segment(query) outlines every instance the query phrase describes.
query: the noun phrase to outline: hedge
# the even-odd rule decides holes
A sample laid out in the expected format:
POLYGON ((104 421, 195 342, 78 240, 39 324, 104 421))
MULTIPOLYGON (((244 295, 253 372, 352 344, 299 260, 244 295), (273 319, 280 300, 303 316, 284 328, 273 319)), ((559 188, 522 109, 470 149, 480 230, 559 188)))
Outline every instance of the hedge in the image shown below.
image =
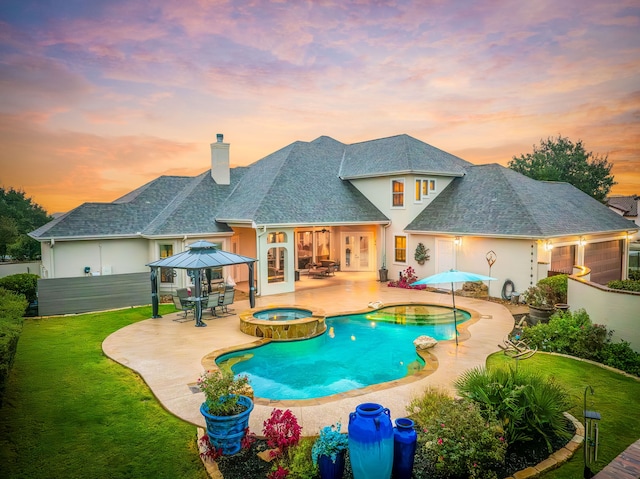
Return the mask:
POLYGON ((2 404, 9 374, 13 363, 17 348, 18 341, 22 330, 23 322, 23 315, 28 303, 24 296, 0 287, 0 408, 2 404))

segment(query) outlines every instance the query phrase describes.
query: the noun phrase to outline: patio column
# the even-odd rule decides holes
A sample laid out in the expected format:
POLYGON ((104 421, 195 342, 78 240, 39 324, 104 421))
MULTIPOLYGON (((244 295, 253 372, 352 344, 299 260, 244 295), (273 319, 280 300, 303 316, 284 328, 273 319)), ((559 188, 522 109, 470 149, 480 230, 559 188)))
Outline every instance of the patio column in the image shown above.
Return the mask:
POLYGON ((249 271, 249 292, 250 308, 254 308, 255 306, 255 291, 254 268, 255 262, 250 262, 252 263, 248 263, 249 271))

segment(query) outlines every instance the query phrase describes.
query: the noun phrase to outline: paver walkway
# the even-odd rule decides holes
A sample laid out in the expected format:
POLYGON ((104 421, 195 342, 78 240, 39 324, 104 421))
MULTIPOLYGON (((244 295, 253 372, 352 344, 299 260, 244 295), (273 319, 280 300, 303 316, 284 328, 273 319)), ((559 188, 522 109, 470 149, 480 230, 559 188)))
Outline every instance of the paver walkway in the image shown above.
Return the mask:
POLYGON ((640 439, 630 446, 618 456, 609 464, 593 477, 595 479, 640 479, 640 439))

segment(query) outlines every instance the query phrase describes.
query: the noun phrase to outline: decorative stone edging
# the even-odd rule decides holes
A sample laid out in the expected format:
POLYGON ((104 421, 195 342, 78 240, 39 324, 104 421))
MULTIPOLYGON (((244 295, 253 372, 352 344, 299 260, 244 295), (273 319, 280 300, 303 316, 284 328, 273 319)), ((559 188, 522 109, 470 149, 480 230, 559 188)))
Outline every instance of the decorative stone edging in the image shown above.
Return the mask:
POLYGON ((565 446, 551 454, 548 458, 533 466, 523 469, 504 479, 531 479, 539 477, 542 474, 558 467, 570 459, 584 441, 584 428, 583 424, 570 414, 564 411, 563 415, 572 422, 576 430, 574 436, 565 446))

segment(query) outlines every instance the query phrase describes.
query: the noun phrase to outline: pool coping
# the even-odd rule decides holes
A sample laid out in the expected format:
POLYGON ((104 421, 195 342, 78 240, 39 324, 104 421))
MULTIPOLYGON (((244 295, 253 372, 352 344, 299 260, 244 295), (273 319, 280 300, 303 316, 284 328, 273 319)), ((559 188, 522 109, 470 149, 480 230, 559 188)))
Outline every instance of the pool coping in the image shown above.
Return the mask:
MULTIPOLYGON (((422 369, 410 375, 401 378, 318 398, 306 399, 271 399, 252 396, 255 404, 280 408, 326 405, 333 402, 356 397, 371 393, 379 392, 400 386, 406 385, 423 379, 434 373, 439 368, 439 361, 437 356, 428 350, 416 348, 416 353, 424 360, 425 364, 422 369)), ((221 356, 233 352, 255 348, 269 343, 273 341, 284 342, 280 340, 275 340, 268 338, 263 338, 251 342, 219 349, 213 351, 202 358, 202 365, 205 370, 219 370, 216 360, 221 356)), ((470 318, 457 326, 458 330, 458 342, 463 342, 472 338, 468 328, 482 318, 482 314, 471 308, 454 308, 469 314, 470 318)), ((379 308, 348 311, 339 314, 329 315, 331 317, 365 313, 396 306, 427 305, 453 309, 446 306, 430 303, 413 301, 415 302, 395 302, 384 304, 379 308)), ((248 315, 253 315, 254 310, 261 310, 271 308, 281 308, 286 307, 281 305, 270 305, 245 311, 238 314, 239 318, 248 315)), ((315 311, 319 309, 296 304, 285 306, 315 311)), ((448 343, 454 343, 454 339, 437 342, 448 343)), ((301 338, 294 341, 303 341, 310 338, 301 338)))

